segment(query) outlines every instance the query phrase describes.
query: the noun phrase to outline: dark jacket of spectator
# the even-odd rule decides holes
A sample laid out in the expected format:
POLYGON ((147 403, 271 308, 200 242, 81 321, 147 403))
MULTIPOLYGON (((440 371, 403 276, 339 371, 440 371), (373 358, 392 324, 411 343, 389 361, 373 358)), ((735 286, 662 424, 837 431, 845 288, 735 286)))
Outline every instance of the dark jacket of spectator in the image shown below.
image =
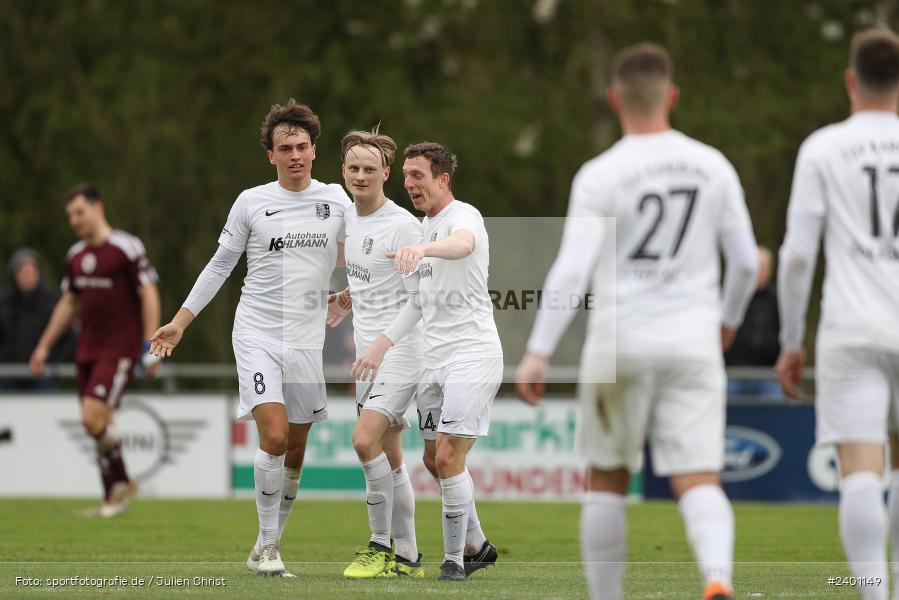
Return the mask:
MULTIPOLYGON (((41 277, 40 256, 30 248, 22 248, 15 252, 9 264, 10 287, 0 297, 0 363, 27 363, 49 320, 60 294, 41 277)), ((75 334, 70 330, 58 340, 51 353, 50 360, 56 362, 70 362, 74 360, 75 334)))
POLYGON ((780 352, 779 339, 779 317, 776 293, 773 285, 768 285, 755 292, 748 307, 742 324, 738 330, 732 345, 725 354, 725 361, 728 366, 774 366, 780 352))

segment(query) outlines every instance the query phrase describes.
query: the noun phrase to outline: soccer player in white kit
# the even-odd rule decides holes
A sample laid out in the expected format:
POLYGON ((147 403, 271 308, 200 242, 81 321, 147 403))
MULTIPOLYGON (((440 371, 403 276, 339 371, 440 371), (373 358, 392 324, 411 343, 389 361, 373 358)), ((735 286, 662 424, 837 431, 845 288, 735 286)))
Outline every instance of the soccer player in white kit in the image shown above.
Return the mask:
POLYGON ((418 244, 421 240, 421 224, 411 213, 384 196, 384 188, 397 147, 394 140, 376 129, 372 132, 350 131, 342 139, 343 173, 346 188, 353 196, 354 204, 347 213, 345 250, 348 289, 329 301, 329 325, 334 326, 352 309, 354 336, 357 358, 364 358, 357 369, 356 394, 358 420, 353 432, 353 443, 366 478, 366 500, 371 536, 367 545, 358 549, 354 560, 344 571, 345 576, 355 578, 408 576, 419 578, 424 576, 416 541, 414 518, 414 492, 402 455, 402 434, 408 423, 404 415, 412 402, 420 372, 422 343, 420 326, 395 344, 384 334, 408 300, 411 278, 403 278, 387 254, 399 247, 418 244), (391 538, 396 545, 392 553, 391 538))
POLYGON ((678 98, 668 51, 650 43, 624 48, 613 60, 609 101, 620 120, 624 137, 603 153, 584 164, 574 178, 561 247, 545 283, 543 297, 555 296, 556 302, 542 302, 524 356, 516 374, 518 393, 535 405, 542 392, 549 359, 577 310, 570 299, 581 297, 591 281, 596 294, 614 287, 607 304, 599 303, 590 316, 580 367, 578 445, 588 462, 588 489, 583 501, 580 526, 582 554, 592 598, 607 600, 621 598, 626 549, 626 498, 631 474, 640 468, 643 440, 649 438, 655 472, 668 477, 705 583, 704 599, 730 599, 734 526, 732 509, 718 482, 724 454, 725 384, 722 349, 732 340, 754 289, 757 264, 756 246, 738 175, 722 153, 671 128, 668 117, 678 98), (719 301, 719 249, 724 252, 727 265, 719 301), (614 262, 614 282, 602 279, 600 265, 614 262), (609 349, 609 319, 617 332, 617 355, 609 349))
POLYGON ((450 182, 457 164, 455 156, 438 143, 423 142, 406 148, 403 168, 404 185, 415 207, 425 213, 422 244, 398 248, 393 254, 396 267, 404 274, 418 274, 420 292, 411 298, 387 333, 388 339, 399 340, 421 318, 424 334, 423 371, 417 393, 419 429, 425 441, 424 463, 438 481, 441 490, 445 560, 440 567, 439 580, 463 580, 474 571, 495 564, 497 553, 482 531, 475 507, 473 482, 465 464, 466 456, 478 437, 487 436, 493 399, 501 383, 503 371, 502 348, 495 324, 487 284, 489 261, 489 241, 483 219, 475 207, 454 198, 450 182))
POLYGON ((243 191, 234 203, 218 241, 220 245, 172 321, 158 330, 152 340, 154 352, 168 357, 191 322, 214 296, 245 251, 247 255, 247 273, 235 316, 232 338, 238 374, 240 398, 237 418, 256 421, 260 442, 254 462, 254 478, 260 531, 246 564, 251 571, 267 575, 286 575, 278 544, 297 494, 307 436, 312 423, 328 418, 322 359, 329 278, 336 264, 343 263, 344 216, 351 204, 341 185, 322 183, 312 178, 311 170, 321 126, 318 118, 310 108, 291 99, 285 106, 274 105, 264 121, 261 140, 271 164, 276 167, 277 181, 243 191))
POLYGON ((778 290, 781 318, 781 354, 775 367, 786 393, 795 399, 801 395, 797 385, 804 366, 804 323, 822 232, 824 236, 825 268, 822 309, 816 344, 816 444, 836 444, 840 476, 839 528, 845 552, 864 599, 885 600, 888 596, 886 561, 887 518, 883 502, 881 481, 890 412, 899 399, 899 167, 899 37, 887 29, 870 29, 854 36, 845 83, 851 103, 851 117, 813 132, 800 146, 788 209, 786 237, 780 251, 778 290))

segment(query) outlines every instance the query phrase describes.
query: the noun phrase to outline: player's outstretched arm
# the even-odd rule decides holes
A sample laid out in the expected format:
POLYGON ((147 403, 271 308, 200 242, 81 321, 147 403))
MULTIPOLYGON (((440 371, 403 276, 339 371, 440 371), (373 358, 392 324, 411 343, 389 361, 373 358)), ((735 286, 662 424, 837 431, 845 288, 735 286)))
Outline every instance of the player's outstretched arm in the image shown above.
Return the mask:
POLYGON ((156 356, 163 358, 170 356, 177 345, 180 341, 186 328, 195 318, 193 313, 183 306, 176 314, 171 322, 159 328, 150 338, 151 345, 150 352, 156 356))
POLYGON ((426 257, 439 258, 449 260, 456 260, 464 258, 473 252, 476 244, 475 235, 467 229, 460 229, 437 241, 414 246, 407 246, 386 254, 387 258, 394 258, 394 263, 396 267, 402 274, 406 275, 415 271, 420 260, 426 257))
POLYGON ((43 375, 46 361, 50 351, 57 340, 70 325, 75 315, 78 303, 75 294, 68 290, 62 296, 55 306, 48 324, 30 358, 29 367, 32 373, 36 375, 43 375))

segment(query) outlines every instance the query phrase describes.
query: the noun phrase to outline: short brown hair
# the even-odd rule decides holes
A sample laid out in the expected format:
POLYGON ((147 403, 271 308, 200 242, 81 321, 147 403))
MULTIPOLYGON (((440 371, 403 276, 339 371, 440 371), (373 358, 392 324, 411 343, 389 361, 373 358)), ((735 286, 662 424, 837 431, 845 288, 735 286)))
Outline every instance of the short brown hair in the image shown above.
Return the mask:
POLYGON ((666 85, 672 81, 673 65, 670 55, 666 49, 658 45, 645 42, 624 48, 615 55, 612 62, 612 75, 613 85, 619 90, 622 103, 629 109, 641 112, 653 110, 664 100, 666 85))
POLYGON ((344 162, 347 151, 351 148, 358 145, 364 146, 368 146, 379 151, 382 158, 382 166, 387 167, 393 163, 397 147, 396 142, 390 137, 379 132, 380 123, 369 132, 358 130, 353 130, 344 135, 341 142, 341 161, 344 162))
POLYGON ((102 201, 102 197, 98 187, 90 183, 79 183, 68 190, 63 197, 64 203, 66 206, 79 196, 83 196, 89 203, 93 204, 102 201))
POLYGON ((885 92, 895 87, 899 82, 899 37, 889 29, 881 28, 871 28, 857 33, 853 36, 850 53, 850 68, 856 73, 859 83, 864 87, 874 92, 885 92))
POLYGON ((274 104, 263 122, 261 130, 261 143, 266 150, 273 150, 273 134, 278 125, 287 125, 291 133, 300 128, 309 135, 311 143, 315 144, 321 132, 320 118, 306 105, 298 103, 291 97, 285 106, 274 104))
POLYGON ((404 156, 407 160, 421 155, 430 161, 432 174, 435 178, 440 176, 443 173, 447 173, 451 180, 458 165, 457 158, 445 147, 437 143, 429 142, 424 142, 408 146, 404 152, 404 156))

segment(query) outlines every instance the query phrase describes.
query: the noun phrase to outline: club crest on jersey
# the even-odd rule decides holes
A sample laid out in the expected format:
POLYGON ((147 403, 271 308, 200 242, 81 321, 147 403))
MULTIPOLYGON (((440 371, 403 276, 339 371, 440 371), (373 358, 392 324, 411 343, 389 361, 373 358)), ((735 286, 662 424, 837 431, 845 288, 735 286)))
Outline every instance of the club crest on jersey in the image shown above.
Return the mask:
POLYGON ((432 233, 430 240, 431 242, 435 242, 437 239, 437 233, 436 231, 432 233))
POLYGON ((316 215, 320 220, 327 220, 330 216, 330 205, 327 203, 315 203, 316 215))
POLYGON ((82 257, 80 265, 82 271, 86 274, 91 274, 95 269, 97 264, 97 260, 95 255, 91 253, 87 253, 82 257))
POLYGON ((370 236, 366 235, 363 240, 362 247, 362 251, 364 255, 370 254, 372 250, 374 240, 370 236))

